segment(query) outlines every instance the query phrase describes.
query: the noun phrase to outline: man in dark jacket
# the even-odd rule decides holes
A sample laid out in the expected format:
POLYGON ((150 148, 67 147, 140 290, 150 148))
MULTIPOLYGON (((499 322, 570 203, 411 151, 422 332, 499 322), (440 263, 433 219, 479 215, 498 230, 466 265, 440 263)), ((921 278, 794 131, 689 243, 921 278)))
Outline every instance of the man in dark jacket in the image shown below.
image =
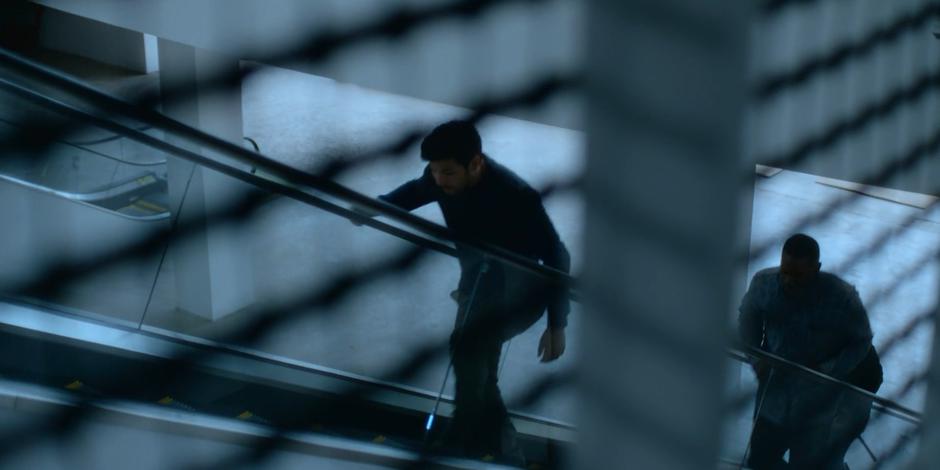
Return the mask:
MULTIPOLYGON (((808 235, 798 234, 789 238, 784 245, 780 266, 758 272, 754 277, 741 303, 739 321, 742 340, 746 345, 758 348, 873 392, 877 389, 882 380, 880 363, 872 344, 872 333, 866 311, 855 288, 835 275, 820 271, 819 245, 808 235)), ((871 398, 840 386, 815 380, 800 372, 772 366, 764 361, 755 361, 754 366, 759 382, 756 423, 751 437, 749 466, 757 470, 790 468, 809 469, 843 469, 843 458, 851 442, 860 435, 868 421, 872 402, 871 398), (788 449, 791 453, 788 464, 781 459, 788 449)))
MULTIPOLYGON (((548 326, 541 338, 538 354, 543 362, 554 360, 564 353, 566 318, 570 308, 566 288, 457 243, 461 277, 454 295, 459 307, 451 342, 451 354, 455 376, 455 414, 445 439, 468 455, 519 457, 515 435, 497 385, 499 357, 503 343, 531 326, 548 310, 548 326)), ((404 184, 380 199, 409 211, 433 202, 438 203, 447 225, 459 239, 479 241, 510 251, 564 272, 569 270, 569 253, 560 239, 542 204, 540 194, 511 171, 483 153, 480 136, 471 122, 451 121, 438 126, 421 143, 421 157, 428 163, 421 177, 404 184)))

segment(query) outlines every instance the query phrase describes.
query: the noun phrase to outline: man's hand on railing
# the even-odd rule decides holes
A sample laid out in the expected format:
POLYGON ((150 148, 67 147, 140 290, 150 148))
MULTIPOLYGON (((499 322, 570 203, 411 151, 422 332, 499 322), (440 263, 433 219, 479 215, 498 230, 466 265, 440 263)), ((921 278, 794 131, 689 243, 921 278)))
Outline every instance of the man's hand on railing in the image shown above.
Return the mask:
MULTIPOLYGON (((363 219, 367 218, 371 219, 378 215, 378 212, 373 211, 369 209, 357 206, 352 206, 350 210, 363 218, 363 219)), ((350 220, 352 224, 358 227, 364 225, 364 221, 360 219, 351 218, 350 220)))
POLYGON ((564 328, 546 328, 540 340, 538 351, 538 355, 542 362, 549 362, 558 358, 564 353, 566 345, 564 328))

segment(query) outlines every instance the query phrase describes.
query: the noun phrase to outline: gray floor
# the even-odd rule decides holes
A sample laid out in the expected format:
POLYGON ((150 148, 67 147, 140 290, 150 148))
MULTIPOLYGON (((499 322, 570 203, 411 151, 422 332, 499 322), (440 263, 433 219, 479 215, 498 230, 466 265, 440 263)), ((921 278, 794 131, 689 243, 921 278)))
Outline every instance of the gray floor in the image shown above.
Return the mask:
MULTIPOLYGON (((265 351, 365 375, 380 376, 424 342, 447 338, 456 310, 448 295, 457 283, 457 262, 440 255, 430 255, 417 268, 366 286, 329 309, 303 311, 297 318, 269 333, 258 347, 265 351)), ((312 168, 335 156, 369 150, 416 126, 426 127, 461 114, 460 108, 382 93, 290 71, 270 69, 246 82, 243 91, 245 134, 257 139, 264 153, 298 168, 312 168)), ((937 249, 940 238, 940 213, 862 196, 826 221, 803 230, 821 241, 823 265, 856 285, 869 310, 876 345, 883 346, 921 312, 935 304, 938 280, 936 262, 928 261, 917 271, 906 273, 937 249), (884 233, 891 237, 876 250, 867 247, 884 233), (896 289, 883 293, 902 278, 896 289)), ((315 290, 341 270, 363 266, 396 252, 404 243, 293 201, 279 199, 272 202, 243 228, 253 236, 251 246, 245 248, 256 266, 252 273, 260 302, 286 299, 315 290)), ((580 172, 584 142, 582 133, 519 120, 495 117, 481 123, 485 151, 537 186, 580 172)), ((799 220, 847 192, 817 184, 812 175, 787 172, 758 181, 754 202, 752 249, 770 243, 773 248, 750 262, 749 273, 776 264, 780 245, 799 220)), ((73 306, 138 321, 157 266, 154 258, 145 264, 93 278, 73 290, 63 301, 73 306), (102 285, 115 294, 102 297, 102 285)), ((573 366, 578 352, 579 306, 575 305, 569 330, 569 351, 560 361, 547 365, 538 363, 536 350, 541 324, 509 343, 500 379, 505 394, 509 398, 548 373, 573 366)), ((886 377, 880 394, 917 409, 922 408, 923 386, 898 396, 899 388, 927 365, 933 325, 924 324, 882 356, 886 377)), ((238 314, 214 323, 192 318, 174 309, 172 256, 161 271, 146 323, 206 335, 242 323, 246 314, 238 314)), ((402 159, 366 166, 342 177, 344 183, 367 194, 378 195, 422 171, 414 148, 402 159)), ((580 264, 582 204, 575 194, 560 194, 545 201, 549 212, 573 255, 576 272, 580 264)), ((864 436, 876 452, 887 449, 908 426, 886 416, 874 422, 864 436)), ((565 421, 574 420, 573 395, 561 389, 527 411, 565 421)), ((748 413, 744 410, 729 422, 726 455, 740 455, 746 442, 748 413)), ((410 385, 433 391, 440 386, 446 364, 443 358, 406 381, 410 385)), ((740 393, 754 387, 751 373, 732 364, 740 376, 734 388, 740 393)), ((848 459, 853 468, 869 467, 863 448, 855 444, 848 459)), ((436 207, 425 207, 416 213, 440 222, 436 207)))

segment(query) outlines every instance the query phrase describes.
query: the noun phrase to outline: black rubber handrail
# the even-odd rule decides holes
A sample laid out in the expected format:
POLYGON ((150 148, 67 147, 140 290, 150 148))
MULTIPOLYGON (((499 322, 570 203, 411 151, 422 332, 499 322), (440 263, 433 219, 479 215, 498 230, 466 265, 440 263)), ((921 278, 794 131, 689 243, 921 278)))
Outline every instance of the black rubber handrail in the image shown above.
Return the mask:
POLYGON ((169 212, 158 213, 151 215, 140 216, 127 214, 95 204, 89 200, 90 198, 88 194, 74 193, 53 189, 47 186, 41 185, 7 175, 0 174, 0 180, 5 181, 20 186, 26 190, 39 192, 51 195, 74 204, 80 205, 118 217, 139 222, 148 222, 161 221, 169 218, 169 212))
POLYGON ((879 411, 915 424, 920 424, 923 418, 921 413, 849 383, 800 364, 751 346, 741 346, 737 348, 729 348, 728 355, 734 359, 744 363, 750 363, 748 357, 768 361, 773 367, 780 367, 792 371, 796 371, 820 382, 834 384, 858 394, 863 395, 872 399, 874 408, 879 411))
MULTIPOLYGON (((85 147, 85 145, 89 145, 57 139, 53 141, 55 142, 81 150, 103 158, 109 159, 118 163, 125 164, 132 166, 158 166, 166 164, 166 159, 160 160, 140 162, 136 162, 127 160, 103 153, 99 151, 85 147)), ((26 125, 9 120, 4 118, 0 118, 0 121, 8 125, 22 129, 27 127, 26 125)), ((123 138, 125 136, 119 136, 123 138)))

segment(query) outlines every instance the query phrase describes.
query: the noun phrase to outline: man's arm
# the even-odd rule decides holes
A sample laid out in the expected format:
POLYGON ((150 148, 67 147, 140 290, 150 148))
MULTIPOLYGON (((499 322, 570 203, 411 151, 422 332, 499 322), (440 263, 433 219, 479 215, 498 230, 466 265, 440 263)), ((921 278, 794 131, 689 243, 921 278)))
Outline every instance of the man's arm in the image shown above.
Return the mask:
MULTIPOLYGON (((386 194, 378 196, 379 200, 393 205, 405 210, 410 211, 434 201, 433 185, 429 187, 427 168, 425 174, 420 177, 405 183, 394 190, 386 194)), ((372 209, 353 205, 352 210, 365 218, 372 218, 380 214, 372 209)), ((364 224, 359 220, 353 219, 352 223, 357 226, 364 224)))
POLYGON ((429 179, 429 174, 426 168, 424 175, 420 177, 405 183, 389 193, 377 197, 383 201, 409 211, 413 210, 434 201, 434 185, 429 179))
MULTIPOLYGON (((529 222, 537 249, 538 255, 545 265, 566 273, 570 272, 570 254, 561 240, 542 203, 540 195, 534 190, 525 196, 528 203, 527 211, 531 216, 529 222)), ((551 283, 547 308, 548 312, 548 328, 543 332, 538 349, 538 354, 542 362, 548 362, 558 358, 564 353, 566 346, 564 330, 567 325, 567 317, 570 311, 569 285, 563 283, 551 283)))
MULTIPOLYGON (((764 316, 760 301, 760 290, 761 288, 759 275, 755 275, 752 279, 748 289, 741 302, 739 309, 738 323, 740 339, 744 345, 756 348, 761 348, 764 336, 764 316)), ((759 379, 763 376, 765 367, 763 362, 758 359, 752 359, 751 363, 759 379)))
POLYGON ((856 290, 853 287, 847 297, 843 311, 845 321, 841 323, 846 334, 844 346, 832 359, 820 365, 820 371, 839 379, 846 379, 849 375, 868 354, 872 339, 872 333, 867 313, 856 290))
POLYGON ((738 310, 739 310, 738 322, 740 339, 744 345, 758 348, 762 345, 763 337, 764 319, 758 298, 759 282, 757 274, 752 279, 748 289, 742 300, 738 310))
MULTIPOLYGON (((529 197, 532 217, 530 221, 538 248, 539 257, 547 266, 566 273, 570 273, 570 254, 558 234, 546 211, 538 193, 533 191, 529 197)), ((567 317, 570 311, 569 286, 561 283, 553 283, 548 304, 548 324, 550 329, 564 329, 567 325, 567 317)))

